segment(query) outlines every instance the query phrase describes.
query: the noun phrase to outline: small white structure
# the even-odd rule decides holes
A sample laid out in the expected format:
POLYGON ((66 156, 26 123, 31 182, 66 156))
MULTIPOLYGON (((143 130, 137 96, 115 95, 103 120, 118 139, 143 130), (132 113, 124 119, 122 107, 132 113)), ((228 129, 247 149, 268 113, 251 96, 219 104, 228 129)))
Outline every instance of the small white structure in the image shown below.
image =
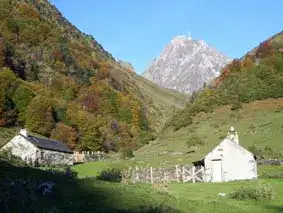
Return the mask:
POLYGON ((257 179, 257 163, 254 155, 247 150, 241 146, 239 144, 238 134, 232 126, 226 138, 219 144, 201 160, 193 163, 196 166, 204 166, 204 173, 203 178, 204 182, 223 182, 239 180, 246 180, 257 179))
POLYGON ((10 150, 12 155, 19 157, 24 161, 31 164, 36 165, 73 165, 73 153, 67 146, 67 145, 59 141, 49 139, 35 136, 29 135, 26 129, 22 129, 20 132, 0 149, 2 151, 6 150, 10 150))

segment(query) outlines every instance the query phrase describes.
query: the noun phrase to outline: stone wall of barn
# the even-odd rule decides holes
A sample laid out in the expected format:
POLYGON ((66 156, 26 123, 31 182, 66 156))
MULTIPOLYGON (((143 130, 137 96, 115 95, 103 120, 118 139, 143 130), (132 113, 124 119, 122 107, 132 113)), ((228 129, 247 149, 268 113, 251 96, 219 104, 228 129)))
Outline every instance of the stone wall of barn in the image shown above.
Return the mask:
POLYGON ((36 155, 37 147, 36 147, 25 139, 25 138, 19 135, 17 135, 2 148, 4 150, 10 150, 12 155, 19 157, 24 161, 28 163, 33 163, 36 159, 36 155))
POLYGON ((73 165, 73 154, 69 153, 66 153, 49 150, 45 150, 41 149, 40 151, 39 149, 39 164, 42 165, 63 165, 61 166, 68 165, 73 165))
POLYGON ((213 172, 214 174, 213 168, 212 161, 217 159, 221 160, 222 170, 222 181, 244 180, 253 179, 257 179, 257 164, 252 154, 243 148, 242 148, 237 144, 226 139, 213 149, 205 158, 205 174, 204 176, 205 182, 213 182, 213 172))
POLYGON ((19 157, 24 161, 30 164, 36 164, 37 161, 39 165, 73 165, 73 154, 69 153, 64 153, 55 151, 39 149, 20 135, 17 135, 10 141, 7 144, 3 146, 2 150, 12 151, 11 152, 11 154, 15 156, 19 157))

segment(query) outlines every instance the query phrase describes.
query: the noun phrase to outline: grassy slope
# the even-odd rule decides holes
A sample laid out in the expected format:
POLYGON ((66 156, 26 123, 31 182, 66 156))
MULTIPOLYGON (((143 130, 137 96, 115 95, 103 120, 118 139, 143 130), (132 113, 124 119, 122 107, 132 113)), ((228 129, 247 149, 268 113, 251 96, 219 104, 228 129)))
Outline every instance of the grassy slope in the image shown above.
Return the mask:
MULTIPOLYGON (((37 180, 51 180, 56 183, 54 195, 50 197, 40 197, 32 203, 33 207, 36 212, 45 212, 52 209, 56 212, 128 212, 126 213, 136 212, 137 208, 142 205, 150 206, 166 205, 185 213, 189 212, 204 213, 208 212, 213 213, 239 212, 243 213, 248 212, 278 212, 282 211, 283 189, 283 180, 260 180, 253 182, 236 182, 212 184, 169 184, 168 191, 159 192, 155 190, 149 185, 125 185, 118 183, 110 183, 87 179, 72 180, 54 175, 44 171, 28 168, 16 167, 6 163, 0 162, 0 183, 6 177, 12 179, 16 178, 27 179, 31 178, 37 180), (265 183, 267 182, 272 185, 276 192, 275 201, 256 202, 252 201, 239 201, 217 196, 219 192, 229 193, 242 186, 247 186, 258 183, 265 183)), ((21 204, 14 202, 9 205, 16 207, 21 204)), ((146 213, 157 211, 140 211, 146 213)), ((1 187, 5 187, 1 191, 6 187, 0 184, 1 187)), ((166 211, 158 211, 159 212, 168 212, 166 211)), ((1 195, 0 198, 5 199, 1 195)))
POLYGON ((130 79, 134 81, 138 87, 143 96, 148 100, 152 100, 152 103, 149 104, 150 107, 148 108, 151 115, 151 122, 154 127, 157 131, 161 130, 163 126, 167 120, 172 114, 174 110, 183 108, 186 101, 186 95, 182 93, 176 91, 163 88, 157 85, 138 75, 129 72, 130 79))
POLYGON ((205 156, 210 150, 216 146, 227 133, 231 125, 235 126, 239 133, 240 144, 247 149, 250 145, 255 145, 259 148, 270 147, 277 152, 283 151, 282 137, 283 133, 282 127, 283 111, 276 112, 283 104, 283 99, 269 99, 262 101, 258 101, 243 105, 242 109, 238 114, 229 110, 229 106, 219 108, 213 113, 202 113, 195 117, 193 124, 176 132, 168 131, 161 137, 140 149, 135 152, 135 158, 129 161, 123 160, 111 160, 104 162, 84 164, 75 167, 82 176, 91 176, 95 175, 100 171, 112 167, 119 167, 127 165, 147 165, 167 167, 177 164, 189 164, 193 161, 198 160, 205 156), (204 143, 202 146, 187 148, 186 143, 192 134, 198 134, 204 143))
POLYGON ((282 137, 283 135, 282 123, 283 115, 282 111, 276 113, 276 110, 283 106, 283 99, 269 99, 262 101, 258 101, 243 105, 243 109, 238 114, 229 110, 228 106, 219 108, 213 113, 202 113, 195 117, 193 124, 176 132, 168 130, 164 135, 136 152, 135 162, 139 162, 148 163, 152 165, 173 165, 179 163, 191 163, 192 161, 197 160, 206 155, 214 146, 220 142, 222 137, 226 135, 231 125, 235 126, 239 133, 240 144, 246 148, 252 145, 262 148, 266 145, 277 151, 283 151, 282 137), (200 136, 205 144, 206 145, 191 148, 187 148, 186 142, 192 134, 196 134, 200 136), (187 153, 194 150, 196 152, 187 153))

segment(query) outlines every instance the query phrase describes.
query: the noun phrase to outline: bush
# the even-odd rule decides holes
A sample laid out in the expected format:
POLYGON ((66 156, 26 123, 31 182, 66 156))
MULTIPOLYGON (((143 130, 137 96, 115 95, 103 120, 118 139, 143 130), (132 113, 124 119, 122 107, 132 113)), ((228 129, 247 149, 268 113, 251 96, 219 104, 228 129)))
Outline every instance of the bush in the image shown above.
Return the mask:
POLYGON ((78 174, 77 172, 71 169, 69 168, 71 167, 67 167, 65 168, 62 170, 61 170, 54 168, 50 168, 45 171, 47 171, 59 177, 66 177, 66 176, 73 179, 76 179, 78 174))
POLYGON ((180 211, 176 209, 171 208, 173 207, 163 205, 163 204, 158 205, 160 206, 141 206, 134 212, 139 213, 179 213, 180 211))
POLYGON ((130 148, 125 148, 127 149, 122 150, 122 158, 125 159, 129 159, 134 157, 133 150, 130 148))
POLYGON ((274 198, 274 192, 272 186, 268 184, 259 184, 255 187, 250 187, 252 186, 246 187, 242 187, 238 189, 230 194, 230 198, 241 200, 273 200, 274 198))
POLYGON ((97 175, 97 180, 99 180, 111 182, 121 182, 121 170, 116 168, 111 168, 113 169, 108 169, 104 171, 102 171, 99 175, 98 177, 97 175))
POLYGON ((233 111, 237 111, 241 109, 242 109, 242 105, 240 101, 233 101, 231 105, 231 108, 229 108, 233 111))

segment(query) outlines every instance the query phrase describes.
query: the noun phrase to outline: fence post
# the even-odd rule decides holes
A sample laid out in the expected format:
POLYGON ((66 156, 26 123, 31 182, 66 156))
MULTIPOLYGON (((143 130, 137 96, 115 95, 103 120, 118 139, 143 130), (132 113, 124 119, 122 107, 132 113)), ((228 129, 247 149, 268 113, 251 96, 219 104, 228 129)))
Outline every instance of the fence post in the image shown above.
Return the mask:
POLYGON ((185 181, 185 169, 183 165, 182 167, 182 178, 183 184, 185 181))
POLYGON ((174 166, 176 167, 176 177, 178 184, 180 182, 179 179, 179 170, 178 165, 174 166))
POLYGON ((138 166, 135 167, 136 171, 136 181, 139 181, 138 166))
POLYGON ((193 166, 192 169, 192 180, 194 184, 195 182, 195 166, 193 166))
POLYGON ((153 184, 153 170, 151 166, 150 168, 150 174, 151 184, 153 184))

